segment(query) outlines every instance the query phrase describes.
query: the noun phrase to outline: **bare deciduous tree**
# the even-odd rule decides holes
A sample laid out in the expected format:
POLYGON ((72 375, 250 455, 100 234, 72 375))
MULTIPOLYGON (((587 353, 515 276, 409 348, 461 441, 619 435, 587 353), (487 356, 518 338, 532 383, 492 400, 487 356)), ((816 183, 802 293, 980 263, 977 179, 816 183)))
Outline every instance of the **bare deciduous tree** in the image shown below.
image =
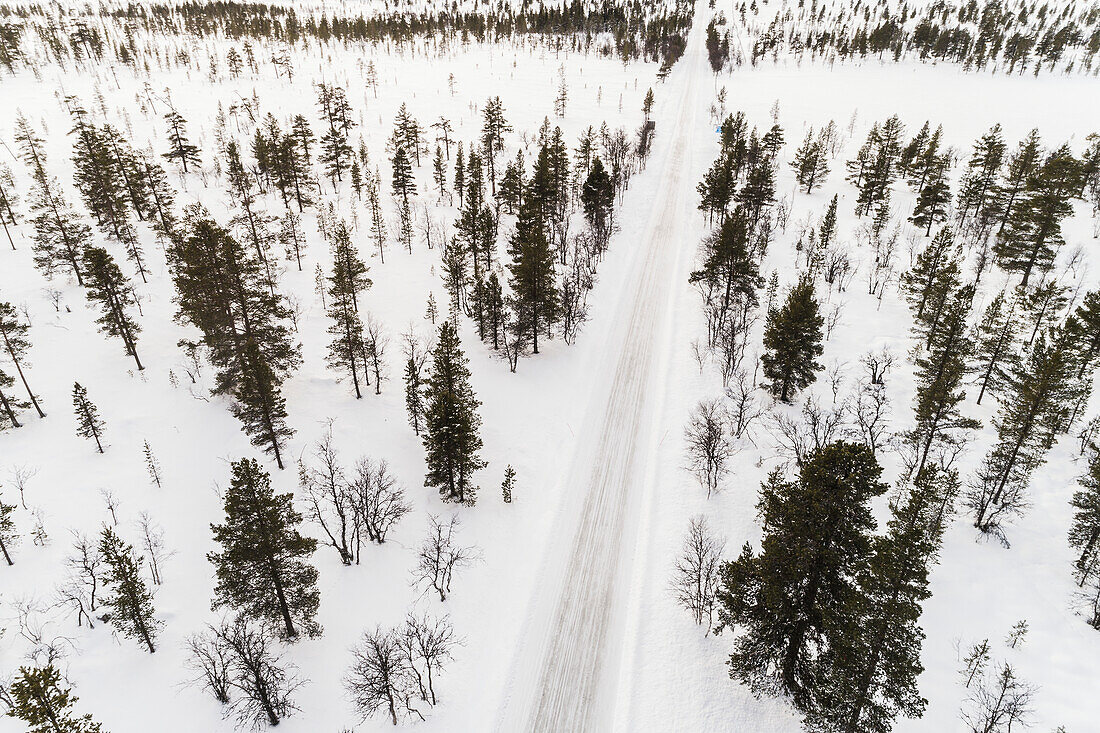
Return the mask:
POLYGON ((388 532, 400 519, 411 511, 411 506, 406 500, 404 491, 390 471, 385 461, 374 462, 366 458, 361 458, 356 465, 356 475, 351 484, 357 517, 369 540, 380 544, 384 543, 388 532))
POLYGON ((685 431, 689 467, 707 493, 708 498, 717 491, 721 482, 729 472, 729 462, 735 451, 729 428, 729 415, 720 400, 705 400, 700 402, 692 413, 685 431))
POLYGON ((444 523, 435 515, 429 516, 429 533, 418 554, 418 564, 414 570, 414 584, 434 588, 440 597, 441 601, 445 601, 450 590, 454 569, 471 564, 477 557, 476 547, 459 547, 455 545, 455 531, 459 523, 457 514, 451 516, 448 522, 444 523))
POLYGON ((705 633, 709 634, 716 600, 716 593, 719 583, 719 569, 725 542, 712 533, 704 516, 696 516, 691 519, 688 535, 685 539, 681 555, 677 561, 672 584, 672 589, 680 605, 691 612, 696 624, 705 625, 705 633))
POLYGON ((352 649, 353 662, 344 679, 344 685, 357 712, 364 719, 382 710, 386 711, 395 727, 398 722, 398 711, 424 718, 409 702, 409 674, 407 658, 401 647, 399 634, 392 630, 377 628, 372 632, 365 632, 358 645, 352 649))
POLYGON ((1032 712, 1030 706, 1035 687, 1018 679, 1010 665, 1006 662, 992 679, 985 679, 977 686, 972 688, 961 716, 965 724, 972 733, 1011 733, 1014 726, 1025 727, 1032 712))
POLYGON ((442 669, 444 664, 452 658, 452 649, 457 643, 452 626, 447 618, 433 619, 425 615, 419 618, 409 614, 398 638, 410 674, 415 680, 421 698, 433 706, 437 704, 437 698, 434 686, 434 678, 442 669))

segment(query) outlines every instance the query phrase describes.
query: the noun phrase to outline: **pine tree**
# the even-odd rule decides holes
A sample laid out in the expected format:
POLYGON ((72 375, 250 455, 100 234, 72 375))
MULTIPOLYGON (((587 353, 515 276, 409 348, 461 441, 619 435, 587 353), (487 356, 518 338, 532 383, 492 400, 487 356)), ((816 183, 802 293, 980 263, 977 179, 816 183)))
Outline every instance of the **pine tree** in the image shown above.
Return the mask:
POLYGON ((973 286, 967 286, 949 293, 936 329, 930 333, 925 352, 919 353, 915 359, 917 390, 915 408, 915 425, 904 437, 912 453, 907 457, 909 472, 919 476, 934 455, 943 456, 942 462, 948 465, 966 440, 968 432, 981 427, 978 421, 963 416, 958 408, 966 398, 962 387, 972 346, 967 336, 967 322, 973 299, 973 286))
POLYGON ((1071 201, 1077 188, 1079 164, 1065 145, 1048 156, 1044 163, 1028 180, 1020 198, 1007 219, 1007 226, 999 235, 994 245, 994 252, 1001 267, 1009 271, 1021 273, 1021 285, 1026 286, 1034 268, 1044 272, 1052 268, 1056 251, 1063 243, 1060 221, 1073 212, 1071 201))
POLYGON ((539 353, 538 340, 540 331, 545 329, 548 334, 556 319, 560 296, 556 282, 553 251, 550 244, 540 198, 535 192, 536 182, 532 181, 520 210, 515 231, 510 241, 508 252, 511 259, 508 268, 511 275, 509 282, 514 297, 514 307, 518 315, 517 328, 532 341, 534 354, 539 353))
POLYGON ((996 190, 998 178, 1005 159, 1006 147, 1001 128, 998 123, 976 143, 959 187, 957 198, 957 209, 959 219, 964 222, 972 218, 976 220, 981 228, 985 229, 996 190))
POLYGON ((272 454, 282 469, 282 442, 293 433, 286 425, 285 401, 281 393, 282 381, 300 362, 300 348, 292 344, 286 322, 289 312, 282 298, 273 293, 258 255, 247 250, 200 207, 188 208, 189 234, 169 250, 169 259, 178 295, 180 317, 187 319, 200 329, 219 375, 213 392, 233 396, 232 409, 254 442, 272 454))
POLYGON ((0 352, 0 356, 5 355, 13 364, 27 393, 28 398, 35 408, 40 418, 46 416, 40 405, 36 396, 30 388, 23 370, 26 353, 30 346, 28 337, 29 325, 21 322, 14 306, 7 302, 0 302, 0 344, 3 348, 0 352))
POLYGON ((815 139, 812 128, 807 130, 807 132, 803 142, 796 151, 791 167, 795 173, 797 182, 804 187, 807 194, 812 193, 814 188, 823 185, 829 172, 827 152, 824 144, 820 138, 815 139))
POLYGON ((508 465, 505 470, 504 478, 502 482, 502 495, 504 503, 512 503, 513 496, 513 492, 515 488, 515 478, 516 474, 511 465, 508 465))
POLYGON ((147 471, 152 482, 159 488, 162 486, 162 478, 161 467, 159 462, 154 454, 147 439, 143 444, 143 455, 147 471))
POLYGON ((932 227, 947 219, 947 209, 951 200, 950 189, 946 173, 947 159, 943 157, 938 157, 927 166, 922 176, 922 186, 912 215, 909 219, 916 227, 925 227, 925 236, 930 236, 932 227))
POLYGON ((1083 383, 1075 377, 1077 369, 1072 348, 1073 327, 1055 328, 1036 339, 1028 356, 1005 376, 1005 391, 995 423, 998 441, 987 455, 972 484, 966 503, 974 512, 976 528, 1004 540, 1003 524, 1007 518, 1020 512, 1024 503, 1023 494, 1027 487, 1031 472, 1041 464, 1057 436, 1069 428, 1075 395, 1083 383))
POLYGON ((1100 575, 1100 453, 1094 445, 1090 447, 1087 473, 1080 480, 1080 489, 1073 494, 1071 504, 1075 512, 1069 533, 1069 545, 1078 553, 1074 563, 1075 573, 1079 585, 1083 585, 1087 579, 1100 575))
POLYGON ((1041 163, 1041 150, 1038 132, 1034 128, 1019 145, 1007 162, 1003 182, 996 187, 994 193, 995 205, 998 211, 999 226, 998 235, 1003 233, 1010 219, 1016 216, 1017 209, 1022 201, 1024 192, 1029 182, 1041 163))
POLYGON ((16 140, 20 147, 24 161, 31 170, 34 183, 30 200, 32 221, 35 231, 33 247, 35 264, 49 276, 59 267, 69 269, 79 285, 83 286, 83 276, 80 260, 83 249, 91 242, 91 230, 73 211, 63 196, 58 182, 47 173, 42 139, 37 136, 21 113, 17 118, 16 140))
POLYGON ((103 733, 101 726, 88 714, 78 717, 71 709, 78 700, 69 687, 62 687, 62 675, 57 668, 50 664, 44 667, 20 667, 18 674, 8 687, 12 705, 6 715, 27 724, 26 733, 103 733))
POLYGON ((337 225, 333 238, 333 271, 329 278, 329 298, 327 313, 333 322, 327 331, 334 336, 329 348, 328 364, 334 369, 346 371, 351 376, 356 398, 361 398, 359 371, 366 372, 363 326, 358 314, 358 294, 371 285, 370 280, 366 276, 367 269, 360 259, 345 223, 341 220, 337 225))
POLYGON ((74 407, 78 423, 77 436, 95 439, 99 453, 104 453, 101 437, 105 423, 99 418, 97 409, 87 396, 86 389, 78 383, 74 383, 72 394, 74 407))
POLYGON ((889 733, 898 714, 911 718, 920 718, 928 701, 920 696, 916 681, 923 669, 919 658, 924 634, 919 625, 921 603, 929 597, 928 574, 940 541, 940 528, 929 529, 939 508, 938 469, 931 467, 919 476, 907 496, 895 507, 885 535, 874 538, 869 563, 857 575, 858 587, 844 633, 832 633, 829 646, 822 656, 822 673, 814 682, 815 703, 807 716, 807 730, 825 733, 889 733))
POLYGON ((902 275, 901 285, 905 292, 914 316, 915 329, 919 335, 926 337, 934 331, 943 307, 960 283, 960 253, 950 229, 945 227, 941 229, 925 249, 919 254, 913 267, 902 275))
POLYGON ((999 389, 1003 375, 1018 364, 1019 358, 1016 347, 1017 335, 1017 319, 1016 315, 1017 299, 1007 300, 1004 290, 996 295, 984 312, 982 318, 975 327, 972 339, 976 364, 974 370, 979 376, 981 386, 975 404, 980 404, 987 390, 992 391, 999 389))
POLYGON ((108 334, 122 339, 127 353, 133 357, 139 371, 144 369, 136 349, 137 335, 141 329, 129 311, 136 301, 133 291, 119 268, 107 251, 99 247, 89 247, 84 250, 83 260, 87 281, 86 294, 89 300, 100 305, 102 315, 96 320, 100 325, 100 330, 108 334))
POLYGON ((824 368, 816 360, 823 353, 822 340, 822 328, 824 320, 819 314, 812 281, 804 276, 790 291, 784 304, 768 312, 764 337, 765 352, 761 357, 764 375, 770 380, 769 389, 776 398, 788 403, 795 393, 816 381, 816 373, 824 368))
POLYGON ((189 141, 186 132, 186 121, 176 110, 171 110, 163 116, 169 127, 169 151, 161 156, 170 161, 176 161, 185 175, 188 171, 188 164, 198 168, 201 164, 199 156, 200 149, 189 141))
POLYGON ((597 245, 601 249, 606 247, 610 236, 613 224, 614 200, 615 193, 612 181, 600 159, 597 157, 592 160, 590 171, 583 185, 581 193, 581 202, 585 217, 597 245))
POLYGON ((488 167, 492 193, 496 196, 496 185, 495 164, 497 156, 503 148, 503 136, 513 128, 505 121, 503 106, 499 96, 488 99, 483 111, 483 125, 481 138, 485 152, 485 157, 488 167))
POLYGON ((139 640, 147 647, 150 653, 155 653, 154 642, 161 623, 156 619, 152 603, 153 597, 140 575, 140 568, 143 558, 137 556, 132 546, 123 542, 110 527, 105 526, 101 533, 99 551, 106 566, 106 573, 103 579, 107 592, 102 604, 109 609, 112 623, 125 636, 139 640))
POLYGON ((439 191, 439 200, 441 200, 446 193, 447 179, 447 175, 446 162, 444 161, 442 149, 437 144, 435 151, 432 164, 434 181, 439 191))
POLYGON ((379 177, 377 173, 368 176, 367 187, 368 207, 370 215, 370 230, 381 261, 384 265, 384 252, 386 240, 386 228, 379 197, 379 177))
POLYGON ((14 544, 18 537, 15 526, 14 520, 11 516, 17 506, 13 504, 6 504, 0 499, 0 552, 9 567, 14 565, 9 548, 14 544))
POLYGON ((275 494, 268 474, 251 458, 231 463, 233 476, 224 497, 225 523, 210 526, 221 552, 210 552, 207 557, 214 566, 217 580, 213 608, 228 606, 242 611, 250 617, 280 625, 286 638, 296 639, 301 631, 310 637, 320 635, 321 628, 315 620, 320 598, 317 586, 317 570, 307 561, 316 548, 316 540, 302 536, 297 529, 303 518, 292 508, 292 494, 275 494))
POLYGON ((448 319, 440 325, 438 341, 432 352, 432 367, 425 384, 424 395, 426 406, 424 413, 425 429, 423 443, 426 451, 427 471, 425 486, 438 488, 443 499, 469 505, 475 503, 477 487, 472 484, 472 474, 486 465, 478 456, 482 443, 479 433, 481 421, 477 411, 480 405, 469 382, 470 375, 466 357, 463 353, 455 327, 448 319))
POLYGON ((765 532, 758 555, 746 544, 739 559, 722 564, 718 631, 727 628, 739 631, 729 663, 731 677, 747 684, 754 693, 789 694, 799 710, 810 710, 821 663, 818 655, 851 629, 850 607, 860 599, 857 578, 872 555, 875 524, 869 502, 888 488, 878 480, 882 470, 867 446, 839 441, 822 446, 805 460, 796 479, 787 481, 777 469, 762 486, 758 507, 765 532))

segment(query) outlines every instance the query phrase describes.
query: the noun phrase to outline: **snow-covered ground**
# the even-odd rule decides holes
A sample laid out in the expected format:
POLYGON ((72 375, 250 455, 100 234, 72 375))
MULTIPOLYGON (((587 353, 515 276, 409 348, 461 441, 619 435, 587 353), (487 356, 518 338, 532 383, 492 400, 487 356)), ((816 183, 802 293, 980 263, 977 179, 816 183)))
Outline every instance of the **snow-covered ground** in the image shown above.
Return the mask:
MULTIPOLYGON (((798 731, 800 721, 782 701, 755 698, 727 677, 728 637, 704 636, 668 592, 672 566, 691 515, 704 514, 727 539, 727 556, 760 537, 754 509, 759 482, 777 461, 774 437, 761 429, 736 458, 731 480, 709 501, 684 467, 683 425, 696 401, 722 393, 716 369, 696 365, 690 344, 703 333, 697 292, 686 282, 704 226, 694 187, 718 149, 709 107, 722 86, 729 110, 744 110, 751 125, 767 128, 777 101, 789 161, 807 126, 855 124, 823 191, 796 193, 789 168, 780 168, 778 191, 792 202, 791 222, 769 251, 766 271, 792 282, 798 222, 820 217, 833 193, 840 193, 840 237, 854 240, 854 189, 843 181, 843 167, 873 122, 897 113, 911 135, 927 118, 965 158, 978 135, 1000 122, 1011 145, 1035 126, 1049 147, 1068 140, 1077 150, 1100 116, 1097 80, 1074 76, 1006 77, 917 64, 762 65, 712 77, 699 36, 710 14, 701 2, 689 51, 663 85, 655 81, 657 66, 546 50, 534 44, 355 53, 334 46, 297 53, 294 81, 276 78, 273 68, 211 83, 202 59, 229 49, 223 39, 196 44, 193 70, 155 70, 149 91, 142 76, 45 68, 0 79, 0 137, 9 147, 18 108, 47 139, 51 170, 69 187, 70 122, 55 89, 98 111, 101 92, 109 119, 159 151, 164 148, 163 101, 169 93, 211 165, 217 108, 257 95, 260 113, 316 115, 312 80, 345 85, 371 158, 388 180, 384 143, 401 102, 425 125, 445 114, 463 141, 477 139, 484 99, 500 94, 512 127, 505 161, 550 117, 572 143, 587 125, 637 128, 644 91, 653 86, 657 99, 655 152, 620 204, 619 225, 590 301, 592 318, 573 347, 556 340, 511 375, 505 362, 488 354, 468 322, 461 329, 484 419, 485 459, 478 505, 461 509, 460 541, 478 546, 482 560, 460 573, 445 604, 410 586, 410 572, 430 515, 455 512, 422 484, 424 452, 406 420, 399 368, 399 335, 409 327, 425 337, 432 331, 423 314, 429 291, 446 307, 438 253, 419 238, 411 255, 391 245, 384 264, 373 256, 365 309, 381 318, 390 336, 389 381, 359 402, 324 364, 327 322, 313 285, 313 264, 330 262, 311 215, 305 223, 311 244, 304 273, 289 267, 280 286, 300 303, 304 365, 286 385, 294 459, 308 452, 330 421, 345 462, 363 455, 388 460, 416 507, 383 546, 367 548, 362 565, 344 568, 330 548, 318 548, 324 637, 297 643, 286 652, 308 682, 295 697, 301 711, 280 726, 290 732, 389 729, 384 717, 357 722, 339 683, 361 631, 400 623, 409 609, 449 615, 464 642, 439 684, 442 702, 417 729, 447 731, 520 730, 541 710, 564 731, 583 719, 595 730, 798 731), (502 504, 498 488, 506 463, 519 474, 514 505, 502 504), (552 119, 560 69, 571 94, 563 121, 552 119), (379 71, 378 97, 363 82, 368 60, 379 71)), ((0 249, 0 298, 26 307, 33 325, 30 379, 50 416, 0 435, 0 485, 11 502, 9 472, 20 465, 38 470, 26 488, 27 506, 40 510, 51 543, 43 549, 23 539, 11 568, 0 568, 0 672, 16 668, 25 650, 14 621, 16 603, 36 599, 48 605, 74 531, 91 535, 109 518, 102 491, 116 496, 120 532, 133 540, 139 512, 161 524, 171 551, 155 603, 166 628, 155 656, 113 636, 108 624, 90 631, 47 611, 46 634, 69 637, 74 649, 65 662, 80 704, 113 733, 230 731, 217 703, 185 681, 183 639, 217 617, 211 610, 210 522, 220 522, 229 461, 255 453, 223 402, 209 397, 210 369, 201 385, 189 386, 177 341, 190 332, 173 321, 172 287, 160 251, 146 235, 152 275, 141 294, 145 374, 137 376, 118 342, 99 334, 79 287, 59 282, 62 310, 56 313, 31 262, 29 232, 22 226, 13 252, 0 249), (76 437, 69 395, 74 379, 84 385, 106 421, 107 453, 76 437), (150 486, 141 455, 146 439, 164 467, 164 487, 150 486)), ((900 731, 960 731, 959 648, 989 637, 995 659, 1011 659, 1021 678, 1036 684, 1034 730, 1094 731, 1100 708, 1091 692, 1100 676, 1100 636, 1071 610, 1068 500, 1081 467, 1067 438, 1033 479, 1031 511, 1010 529, 1011 550, 978 539, 964 517, 950 527, 925 608, 922 693, 930 702, 923 720, 898 722, 900 731), (1009 651, 1002 639, 1021 618, 1031 625, 1024 644, 1009 651)), ((889 345, 899 358, 889 384, 895 430, 908 427, 914 386, 907 361, 909 312, 893 286, 881 304, 866 292, 861 269, 846 292, 829 296, 844 312, 826 345, 825 364, 844 363, 852 386, 861 353, 889 345)), ((222 182, 191 176, 180 184, 179 204, 200 200, 222 221, 230 215, 222 182)), ((1090 216, 1082 205, 1066 227, 1066 253, 1094 242, 1090 216)), ((992 403, 965 408, 988 426, 961 464, 966 476, 989 444, 992 403)), ((368 255, 365 211, 345 186, 337 202, 345 217, 357 211, 362 254, 368 255)), ((429 215, 452 232, 455 208, 433 204, 429 215)), ((294 491, 296 474, 271 467, 278 491, 294 491)), ((1085 281, 1094 288, 1100 272, 1089 251, 1085 281)), ((416 173, 421 192, 431 187, 428 160, 416 173)), ((26 168, 0 151, 27 190, 26 168)), ((824 376, 813 391, 828 405, 833 399, 824 376)), ((908 214, 912 196, 898 194, 896 210, 908 214)), ((21 507, 15 521, 27 528, 34 520, 21 507)), ((0 731, 19 731, 19 725, 0 717, 0 731)))

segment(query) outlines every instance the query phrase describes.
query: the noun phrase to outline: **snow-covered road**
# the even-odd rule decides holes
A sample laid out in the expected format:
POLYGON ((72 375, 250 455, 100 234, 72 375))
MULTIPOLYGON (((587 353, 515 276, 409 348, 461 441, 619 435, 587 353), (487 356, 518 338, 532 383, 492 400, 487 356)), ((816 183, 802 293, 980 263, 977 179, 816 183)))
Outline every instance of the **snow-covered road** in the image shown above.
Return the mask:
POLYGON ((696 246, 684 229, 696 183, 685 169, 701 97, 695 87, 707 78, 704 44, 705 13, 698 12, 685 55, 665 84, 666 103, 657 119, 658 136, 649 175, 658 175, 657 196, 648 202, 649 221, 640 239, 619 245, 637 247, 633 272, 616 307, 598 374, 607 374, 606 386, 594 394, 605 402, 591 406, 578 434, 578 448, 566 473, 571 489, 582 492, 571 521, 561 536, 573 539, 550 550, 560 554, 556 573, 548 571, 542 587, 542 605, 549 609, 543 623, 529 623, 520 662, 534 666, 516 673, 527 680, 516 684, 502 728, 541 731, 605 730, 612 728, 625 614, 637 516, 647 491, 646 457, 652 454, 657 433, 653 428, 656 401, 654 391, 663 389, 661 348, 670 328, 668 298, 678 284, 679 270, 675 265, 684 249, 696 246))

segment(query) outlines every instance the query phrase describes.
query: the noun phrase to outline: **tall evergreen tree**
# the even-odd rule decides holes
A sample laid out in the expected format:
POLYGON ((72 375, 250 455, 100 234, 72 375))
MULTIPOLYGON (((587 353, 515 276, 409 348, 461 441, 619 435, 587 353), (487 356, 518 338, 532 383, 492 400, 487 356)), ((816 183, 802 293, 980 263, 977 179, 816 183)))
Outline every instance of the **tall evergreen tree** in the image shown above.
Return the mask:
POLYGON ((560 297, 555 276, 554 255, 551 247, 544 217, 543 201, 533 189, 537 184, 533 181, 521 207, 515 231, 510 241, 508 250, 511 260, 508 266, 511 276, 509 281, 512 291, 519 330, 532 341, 534 354, 539 353, 538 344, 539 334, 543 329, 549 335, 556 320, 560 297))
POLYGON ((469 382, 470 375, 467 358, 462 351, 457 332, 452 322, 447 319, 441 323, 438 340, 432 352, 432 366, 424 388, 425 409, 423 442, 426 452, 427 471, 425 486, 438 487, 443 500, 471 505, 475 502, 477 487, 472 484, 472 474, 486 465, 478 455, 483 445, 479 433, 481 421, 478 412, 480 404, 469 382))
POLYGON ((263 263, 221 227, 200 207, 188 208, 189 234, 169 250, 169 259, 178 295, 179 316, 192 322, 202 333, 219 376, 213 392, 234 397, 232 409, 256 445, 273 454, 279 467, 283 467, 282 442, 293 433, 286 424, 285 401, 281 393, 282 381, 300 362, 300 348, 292 344, 286 322, 289 312, 281 297, 273 293, 266 279, 263 263))
POLYGON ((144 369, 137 352, 136 343, 140 327, 128 310, 136 303, 133 291, 121 271, 108 252, 102 248, 93 246, 85 249, 83 259, 87 281, 86 294, 89 300, 100 305, 102 315, 96 320, 100 325, 100 330, 123 340, 127 354, 133 357, 139 371, 144 369))
POLYGON ((1080 479, 1080 488, 1074 494, 1070 503, 1075 511, 1069 534, 1069 544, 1077 554, 1074 564, 1078 584, 1083 585, 1088 579, 1100 576, 1100 453, 1095 446, 1090 446, 1089 460, 1087 473, 1080 479))
POLYGON ((329 298, 327 312, 332 321, 328 331, 335 337, 330 345, 328 363, 332 368, 346 372, 351 376, 356 398, 361 398, 359 371, 366 372, 365 347, 362 323, 358 313, 357 295, 370 285, 370 280, 366 278, 367 269, 360 259, 345 223, 341 220, 337 225, 332 238, 333 254, 333 271, 329 278, 329 298))
POLYGON ((882 471, 869 448, 863 445, 838 441, 824 445, 807 458, 795 480, 786 480, 777 469, 761 487, 759 506, 764 532, 759 555, 747 543, 738 559, 722 564, 718 630, 727 628, 740 632, 729 661, 731 677, 748 685, 756 693, 789 694, 799 710, 811 710, 815 682, 821 671, 820 653, 852 631, 851 607, 859 600, 858 578, 872 554, 875 524, 869 501, 885 492, 887 486, 878 480, 882 471))
POLYGON ((990 217, 990 211, 1001 169, 1004 163, 1006 148, 1000 125, 997 124, 976 143, 959 187, 957 198, 957 216, 962 221, 973 219, 979 223, 980 231, 984 230, 990 217))
POLYGON ((10 685, 11 708, 7 712, 7 716, 21 721, 27 725, 26 733, 104 733, 99 723, 94 722, 90 714, 79 716, 71 709, 78 700, 69 687, 64 687, 61 673, 52 663, 44 667, 21 667, 17 675, 10 685))
POLYGON ((202 164, 199 157, 200 149, 189 141, 186 130, 186 121, 176 110, 171 110, 163 116, 169 127, 169 151, 161 155, 166 159, 177 163, 185 175, 188 171, 188 164, 196 168, 202 164))
POLYGON ((58 268, 67 268, 77 281, 78 285, 83 285, 83 276, 80 260, 83 250, 91 241, 91 230, 73 211, 63 196, 58 182, 47 173, 42 139, 33 131, 25 117, 20 114, 17 118, 16 140, 20 147, 24 161, 31 170, 34 183, 30 199, 32 221, 35 231, 33 248, 35 264, 49 276, 58 268))
POLYGON ((74 383, 72 394, 75 414, 77 419, 77 436, 94 439, 100 453, 104 452, 101 438, 105 422, 99 418, 97 409, 87 396, 86 389, 78 383, 74 383))
POLYGON ((911 718, 920 718, 928 701, 920 696, 916 681, 923 669, 920 656, 924 634, 919 625, 921 603, 929 597, 928 574, 941 540, 936 518, 941 494, 939 469, 932 467, 918 475, 913 487, 895 508, 885 535, 874 538, 869 563, 857 574, 858 589, 846 619, 846 633, 833 634, 828 648, 822 656, 822 672, 814 684, 814 704, 807 718, 807 730, 825 733, 889 733, 898 714, 911 718))
POLYGON ((0 357, 6 355, 16 370, 31 402, 41 419, 46 416, 39 403, 37 397, 30 388, 23 369, 25 365, 26 354, 30 346, 28 335, 29 325, 20 320, 15 307, 10 303, 0 301, 0 357))
POLYGON ((974 368, 981 385, 976 401, 979 405, 987 391, 996 391, 999 387, 1004 374, 1018 364, 1017 337, 1017 298, 1007 299, 1004 290, 995 296, 984 312, 981 320, 976 324, 971 341, 973 345, 976 362, 974 368))
POLYGON ((268 475, 253 458, 231 463, 232 477, 224 496, 225 522, 210 526, 221 551, 209 553, 207 557, 215 567, 217 582, 214 593, 213 608, 228 606, 242 611, 250 617, 279 625, 286 638, 296 639, 300 632, 312 637, 320 634, 321 628, 315 620, 320 598, 317 582, 318 572, 307 560, 316 548, 316 540, 302 536, 297 529, 303 518, 293 507, 291 494, 275 494, 268 475))
POLYGON ((154 642, 161 623, 155 617, 152 594, 139 573, 143 559, 137 555, 132 546, 122 541, 111 527, 105 526, 101 533, 99 551, 107 570, 103 578, 106 591, 102 604, 110 610, 111 623, 125 636, 136 639, 143 643, 151 654, 155 652, 154 642))
POLYGON ((794 159, 791 163, 791 167, 794 171, 797 183, 805 188, 806 193, 812 193, 813 189, 823 185, 829 172, 827 151, 824 143, 819 136, 815 138, 811 127, 807 132, 805 139, 796 151, 794 159))
POLYGON ((812 281, 807 277, 802 277, 790 291, 784 304, 768 312, 763 341, 765 352, 761 357, 763 372, 769 383, 768 388, 775 397, 784 402, 789 402, 796 392, 812 384, 816 379, 816 373, 824 368, 816 360, 823 353, 822 340, 822 328, 824 320, 820 315, 812 281))

